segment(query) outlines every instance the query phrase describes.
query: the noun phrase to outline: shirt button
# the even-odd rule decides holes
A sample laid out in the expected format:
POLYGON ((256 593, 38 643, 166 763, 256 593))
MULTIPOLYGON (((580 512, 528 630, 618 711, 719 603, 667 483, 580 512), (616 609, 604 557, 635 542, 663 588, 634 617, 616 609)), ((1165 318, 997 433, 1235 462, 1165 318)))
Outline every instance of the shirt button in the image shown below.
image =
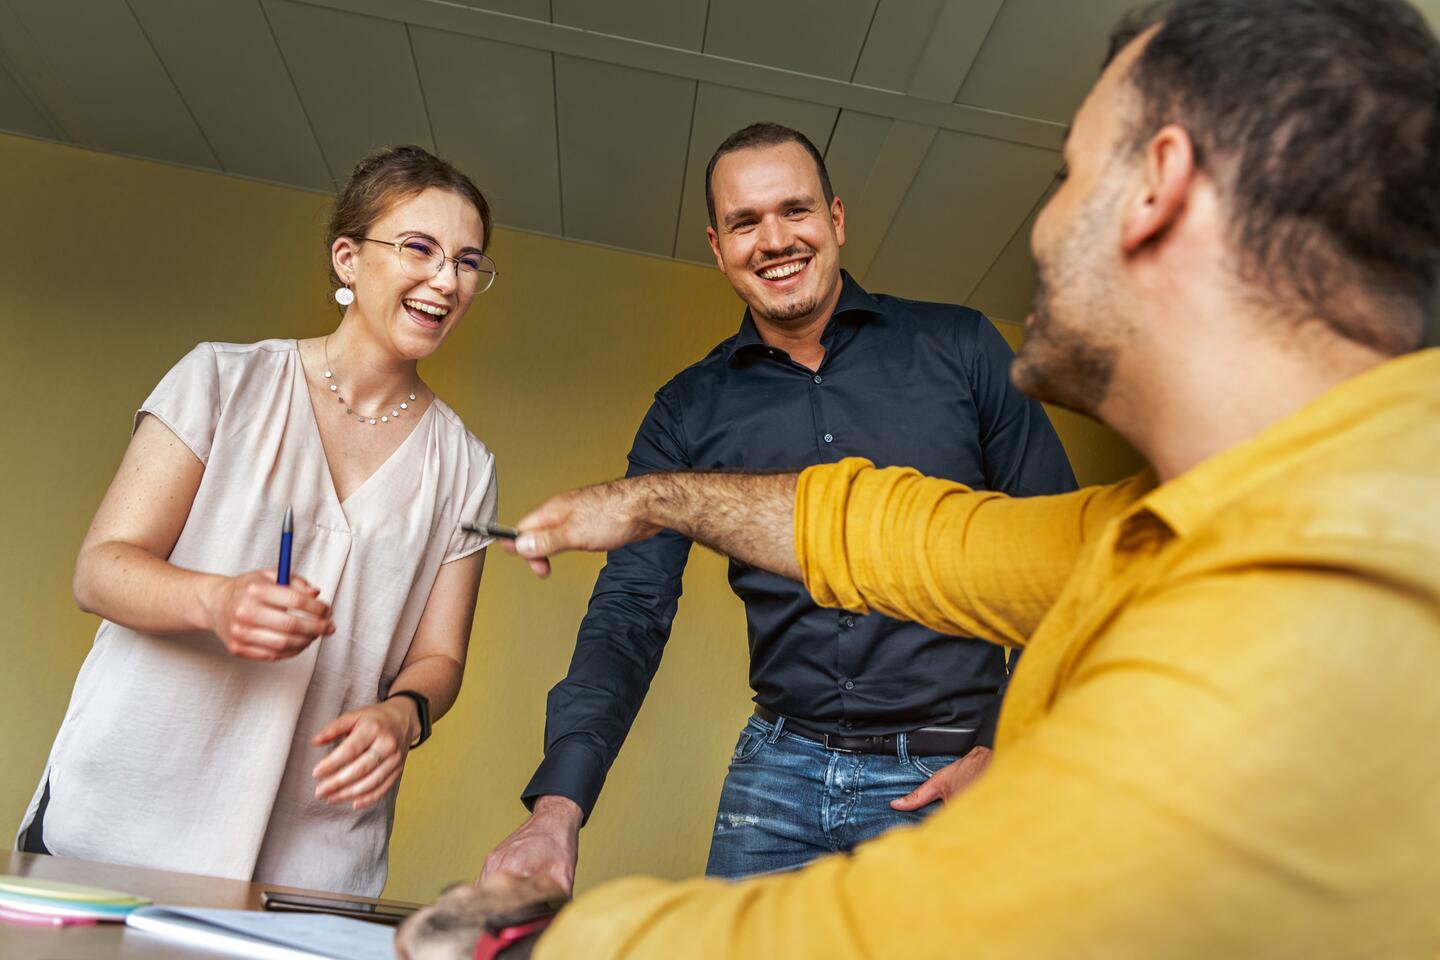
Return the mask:
POLYGON ((824 442, 829 443, 833 442, 833 434, 828 433, 823 436, 824 442))
POLYGON ((845 628, 853 628, 855 624, 854 616, 845 616, 842 621, 845 628))
POLYGON ((843 685, 844 689, 848 690, 852 690, 855 686, 854 682, 850 680, 846 680, 843 685))
POLYGON ((823 377, 817 374, 813 378, 814 384, 821 384, 823 381, 823 377))

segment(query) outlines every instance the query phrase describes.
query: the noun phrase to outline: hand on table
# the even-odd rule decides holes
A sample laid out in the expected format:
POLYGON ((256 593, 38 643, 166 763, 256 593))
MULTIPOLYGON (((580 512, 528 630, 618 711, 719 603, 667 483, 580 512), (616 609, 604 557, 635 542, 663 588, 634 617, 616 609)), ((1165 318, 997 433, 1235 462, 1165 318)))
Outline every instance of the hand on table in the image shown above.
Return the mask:
POLYGON ((578 837, 582 816, 580 808, 571 800, 558 796, 542 796, 536 801, 533 813, 523 824, 493 849, 487 857, 477 885, 484 886, 488 881, 501 877, 524 879, 535 877, 551 883, 567 897, 571 895, 578 856, 578 837))
POLYGON ((329 607, 317 599, 320 591, 298 576, 293 578, 288 586, 277 585, 274 569, 218 579, 203 600, 211 629, 232 656, 260 661, 272 661, 295 656, 317 638, 333 633, 335 628, 329 607))
POLYGON ((350 800, 353 810, 369 807, 381 798, 400 777, 412 738, 412 722, 418 723, 415 705, 408 697, 395 698, 348 712, 331 722, 312 738, 312 744, 318 746, 344 738, 311 772, 318 783, 315 796, 333 805, 350 800))
MULTIPOLYGON (((396 935, 397 954, 403 960, 470 960, 476 943, 488 923, 503 927, 555 911, 568 897, 544 877, 518 878, 501 874, 476 885, 456 884, 447 889, 435 904, 414 914, 403 923, 396 935)), ((524 960, 537 937, 533 937, 507 950, 505 960, 524 960)))
POLYGON ((553 497, 521 519, 516 527, 520 535, 513 541, 501 541, 505 551, 523 556, 537 575, 544 577, 550 574, 549 556, 571 550, 607 551, 653 535, 662 528, 639 519, 637 505, 639 490, 635 478, 590 486, 553 497))
POLYGON ((989 748, 978 746, 973 748, 964 756, 939 770, 908 795, 891 802, 890 806, 894 809, 908 811, 919 809, 938 799, 947 801, 968 787, 987 767, 993 754, 989 748))

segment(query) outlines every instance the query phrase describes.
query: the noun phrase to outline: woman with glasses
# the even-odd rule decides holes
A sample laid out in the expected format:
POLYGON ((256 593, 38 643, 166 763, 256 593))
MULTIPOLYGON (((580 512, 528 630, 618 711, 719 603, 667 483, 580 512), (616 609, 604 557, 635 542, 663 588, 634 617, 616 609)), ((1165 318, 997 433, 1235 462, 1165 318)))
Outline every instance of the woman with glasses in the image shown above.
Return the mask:
POLYGON ((21 848, 64 856, 370 895, 381 891, 397 786, 406 758, 458 695, 487 539, 476 531, 495 515, 494 457, 419 377, 417 364, 435 352, 497 273, 484 251, 491 235, 488 202, 464 174, 418 147, 399 147, 363 159, 337 201, 327 239, 341 322, 327 337, 246 344, 201 343, 171 370, 137 412, 131 444, 81 546, 73 586, 80 607, 103 618, 20 836, 21 848), (276 555, 287 510, 293 513, 293 576, 284 585, 276 555))

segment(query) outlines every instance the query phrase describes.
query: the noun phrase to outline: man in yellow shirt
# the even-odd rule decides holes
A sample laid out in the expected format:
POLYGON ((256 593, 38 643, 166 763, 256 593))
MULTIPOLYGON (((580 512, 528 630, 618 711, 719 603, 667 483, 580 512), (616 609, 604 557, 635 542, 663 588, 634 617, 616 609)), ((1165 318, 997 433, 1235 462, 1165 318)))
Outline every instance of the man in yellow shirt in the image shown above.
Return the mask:
MULTIPOLYGON (((1042 281, 1012 377, 1028 393, 1099 417, 1143 452, 1152 469, 1120 484, 1022 501, 852 459, 790 475, 656 474, 564 494, 522 520, 517 548, 539 572, 563 549, 605 550, 670 527, 744 562, 802 579, 820 604, 914 619, 937 629, 1028 647, 1003 711, 991 769, 931 820, 796 872, 737 883, 627 879, 604 885, 565 908, 541 935, 520 926, 506 956, 663 958, 1436 957, 1440 947, 1440 583, 1440 350, 1418 350, 1440 299, 1440 48, 1416 11, 1397 0, 1182 0, 1118 33, 1117 53, 1077 115, 1065 149, 1070 175, 1037 221, 1032 241, 1042 281)), ((400 942, 415 958, 469 956, 482 925, 505 926, 508 907, 537 894, 462 888, 404 929, 400 942)))

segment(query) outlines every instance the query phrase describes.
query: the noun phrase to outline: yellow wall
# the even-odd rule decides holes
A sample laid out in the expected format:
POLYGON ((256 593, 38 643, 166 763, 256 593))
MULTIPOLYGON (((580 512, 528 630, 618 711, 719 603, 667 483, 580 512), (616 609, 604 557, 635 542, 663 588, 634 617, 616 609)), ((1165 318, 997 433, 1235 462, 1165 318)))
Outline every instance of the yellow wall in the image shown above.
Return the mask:
MULTIPOLYGON (((18 825, 94 631, 95 619, 76 610, 69 595, 74 552, 126 445, 131 413, 166 369, 198 340, 237 341, 320 335, 337 320, 325 281, 326 199, 309 193, 0 135, 0 370, 5 466, 0 476, 4 548, 0 550, 0 825, 18 825)), ((734 330, 741 312, 723 277, 714 270, 511 231, 499 231, 492 250, 502 275, 422 374, 498 455, 502 519, 512 519, 550 493, 622 473, 625 452, 655 388, 734 330)), ((540 755, 545 692, 563 673, 600 559, 567 557, 544 584, 498 553, 485 573, 462 699, 407 770, 394 835, 389 896, 427 900, 446 882, 474 876, 487 850, 522 819, 517 797, 540 755)), ((743 611, 726 587, 722 561, 697 549, 664 666, 581 842, 580 886, 634 871, 676 878, 702 870, 714 808, 730 747, 749 708, 743 611)), ((1134 454, 1101 428, 1066 414, 1056 419, 1083 482, 1115 478, 1134 468, 1134 454)))

